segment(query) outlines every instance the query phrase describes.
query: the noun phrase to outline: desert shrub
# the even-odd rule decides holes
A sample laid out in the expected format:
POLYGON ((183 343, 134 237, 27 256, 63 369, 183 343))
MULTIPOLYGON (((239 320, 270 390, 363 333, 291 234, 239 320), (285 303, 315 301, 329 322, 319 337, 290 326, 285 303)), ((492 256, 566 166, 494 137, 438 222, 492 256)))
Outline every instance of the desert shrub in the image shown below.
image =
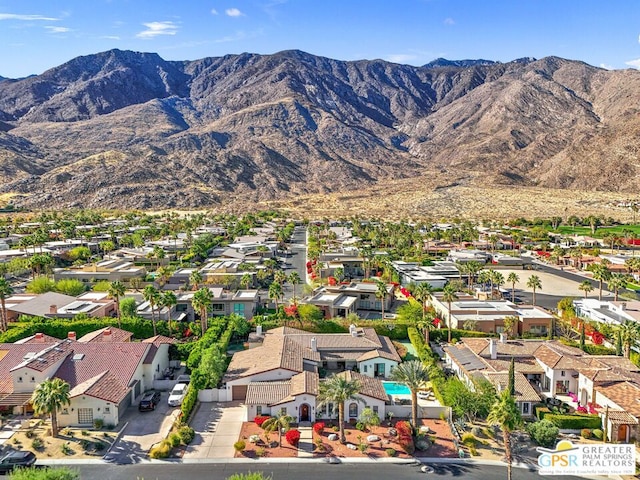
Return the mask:
POLYGON ((477 443, 477 440, 473 433, 467 432, 463 434, 461 439, 462 443, 463 444, 469 447, 473 446, 475 447, 477 443))
POLYGON ((260 458, 261 457, 263 457, 266 453, 266 449, 263 447, 257 447, 255 451, 256 456, 260 458))
POLYGON ((476 449, 475 445, 471 445, 470 447, 469 445, 469 451, 472 456, 478 456, 479 454, 476 449))
POLYGON ((397 452, 396 451, 395 449, 391 448, 387 448, 385 451, 387 455, 387 456, 391 457, 395 457, 397 452))
POLYGON ((33 449, 39 451, 43 450, 44 446, 44 442, 39 438, 34 438, 32 441, 31 445, 33 449))
POLYGON ((550 421, 545 419, 540 421, 529 424, 527 428, 527 431, 532 439, 539 445, 545 447, 550 447, 554 445, 559 433, 559 429, 555 424, 550 421))
POLYGON ((104 421, 105 420, 97 418, 99 419, 94 419, 93 425, 94 423, 94 428, 98 430, 103 428, 104 424, 104 421))
POLYGON ((582 438, 588 439, 591 438, 592 434, 592 432, 590 429, 586 428, 585 428, 581 430, 581 434, 582 438))
POLYGON ((592 432, 593 435, 596 439, 601 440, 602 440, 603 436, 603 430, 599 429, 593 429, 592 432))
POLYGON ((195 437, 195 433, 194 429, 186 425, 179 428, 178 433, 183 444, 187 445, 191 443, 195 437))
POLYGON ((359 443, 358 446, 358 448, 361 453, 365 453, 367 450, 369 446, 367 443, 359 443))
POLYGON ((325 427, 325 423, 323 422, 316 422, 313 426, 313 428, 314 432, 320 435, 324 432, 325 427))
POLYGON ((94 449, 98 452, 104 450, 106 447, 105 443, 101 441, 97 441, 94 445, 94 449))
POLYGON ((149 454, 150 458, 155 459, 160 459, 169 457, 171 449, 171 445, 164 439, 160 444, 152 448, 149 454))
POLYGON ((355 426, 356 429, 360 431, 365 431, 366 428, 365 427, 364 423, 360 422, 357 422, 355 426))
POLYGON ((484 433, 481 427, 475 426, 473 427, 472 428, 471 433, 476 437, 480 437, 484 436, 484 433))
POLYGON ((167 440, 171 447, 178 447, 181 443, 181 438, 179 434, 174 432, 170 434, 167 440))
POLYGON ((86 430, 82 430, 81 433, 81 435, 86 436, 90 435, 88 434, 90 433, 86 430))
POLYGON ((271 417, 263 415, 262 415, 261 416, 257 416, 254 418, 254 422, 257 426, 262 427, 262 424, 271 417))
POLYGON ((405 421, 400 421, 395 424, 396 431, 398 432, 398 441, 402 449, 407 453, 411 455, 415 452, 415 446, 413 440, 412 433, 412 429, 409 423, 405 421))
POLYGON ((290 429, 292 430, 287 431, 285 435, 286 442, 293 446, 297 446, 299 442, 300 438, 300 434, 299 430, 295 429, 290 429))
POLYGON ((244 440, 240 440, 234 443, 234 448, 236 452, 241 452, 245 450, 246 446, 246 444, 244 440))
POLYGON ((72 455, 75 453, 74 450, 70 447, 68 443, 64 443, 61 447, 61 450, 64 455, 72 455))
POLYGON ((82 439, 80 442, 82 449, 86 451, 91 449, 93 444, 94 443, 90 441, 85 439, 82 439))

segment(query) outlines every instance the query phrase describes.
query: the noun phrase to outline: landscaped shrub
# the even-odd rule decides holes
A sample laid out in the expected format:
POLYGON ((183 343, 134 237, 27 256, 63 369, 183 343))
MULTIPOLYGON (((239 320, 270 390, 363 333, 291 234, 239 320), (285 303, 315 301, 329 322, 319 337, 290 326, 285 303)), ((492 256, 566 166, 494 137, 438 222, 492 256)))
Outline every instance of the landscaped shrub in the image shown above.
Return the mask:
POLYGON ((169 444, 174 448, 179 446, 181 443, 181 438, 179 434, 174 432, 169 435, 167 439, 169 444))
POLYGON ((164 439, 160 444, 152 448, 149 454, 150 458, 155 459, 168 458, 170 454, 171 450, 171 445, 164 439))
POLYGON ((261 416, 257 416, 254 418, 254 422, 257 426, 262 427, 262 424, 267 420, 271 417, 270 416, 260 415, 261 416))
POLYGON ((94 419, 94 428, 98 430, 102 429, 104 425, 104 421, 105 420, 97 418, 99 419, 94 419))
POLYGON ((480 437, 484 436, 484 433, 481 427, 475 426, 471 428, 473 429, 472 430, 471 433, 476 437, 480 437))
POLYGON ((234 448, 236 452, 241 452, 245 450, 246 446, 246 444, 244 440, 240 440, 234 443, 234 448))
POLYGON ((474 446, 477 444, 477 439, 474 435, 473 433, 467 432, 463 434, 461 439, 462 443, 463 444, 469 447, 474 446))
POLYGON ((40 451, 43 449, 44 445, 43 441, 39 438, 35 438, 32 442, 32 448, 35 450, 40 451))
POLYGON ((585 428, 596 429, 601 427, 601 418, 597 415, 570 415, 546 414, 545 419, 550 421, 556 425, 559 429, 572 429, 577 430, 585 428))
POLYGON ((599 429, 593 429, 592 432, 593 435, 596 439, 601 440, 602 440, 603 436, 603 430, 599 429))
POLYGON ((592 434, 592 432, 590 429, 586 428, 585 428, 581 430, 581 434, 582 438, 588 439, 591 438, 592 434))
POLYGON ((324 432, 325 426, 324 422, 316 422, 313 426, 313 431, 319 435, 320 435, 324 432))
POLYGON ((559 433, 559 428, 549 420, 545 419, 540 421, 529 424, 526 430, 534 441, 539 445, 545 447, 550 447, 554 445, 559 433))
POLYGON ((396 451, 395 449, 391 448, 387 448, 385 451, 387 455, 387 456, 391 457, 395 457, 397 452, 396 451))
POLYGON ((535 411, 536 418, 539 420, 543 420, 546 415, 551 413, 550 409, 547 407, 540 406, 542 407, 535 407, 534 411, 535 411))
POLYGON ((191 443, 195 437, 195 433, 194 429, 189 426, 186 425, 179 428, 178 433, 183 444, 187 445, 191 443))
POLYGON ((300 434, 299 430, 295 429, 290 429, 292 430, 287 431, 285 435, 286 442, 295 447, 298 445, 300 438, 300 434))
POLYGON ((398 434, 398 442, 403 450, 407 453, 411 455, 415 452, 415 446, 413 440, 412 433, 412 429, 408 421, 400 421, 395 423, 395 427, 398 434))

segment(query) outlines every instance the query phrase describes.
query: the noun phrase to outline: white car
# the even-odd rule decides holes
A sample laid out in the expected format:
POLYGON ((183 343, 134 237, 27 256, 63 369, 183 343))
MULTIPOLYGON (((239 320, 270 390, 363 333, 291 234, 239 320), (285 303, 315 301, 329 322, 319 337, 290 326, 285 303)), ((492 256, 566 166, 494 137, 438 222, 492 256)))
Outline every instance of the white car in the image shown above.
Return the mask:
POLYGON ((168 401, 168 405, 174 407, 181 405, 185 397, 188 390, 188 384, 184 383, 177 383, 174 387, 169 396, 168 401))

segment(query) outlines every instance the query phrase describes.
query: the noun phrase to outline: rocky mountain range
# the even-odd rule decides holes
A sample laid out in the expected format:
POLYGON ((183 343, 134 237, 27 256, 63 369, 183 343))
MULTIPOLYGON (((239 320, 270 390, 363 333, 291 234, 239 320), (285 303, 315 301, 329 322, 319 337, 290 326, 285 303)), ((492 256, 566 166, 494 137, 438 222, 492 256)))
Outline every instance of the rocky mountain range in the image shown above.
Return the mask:
POLYGON ((463 182, 467 173, 485 184, 631 192, 640 188, 638 157, 640 72, 633 70, 607 71, 581 62, 552 57, 540 59, 524 58, 505 63, 482 60, 440 60, 418 67, 380 61, 340 61, 291 50, 270 55, 244 54, 188 61, 166 61, 156 54, 113 50, 77 58, 41 74, 21 79, 0 79, 0 197, 22 206, 38 208, 71 207, 148 208, 200 207, 292 197, 298 194, 349 191, 394 179, 425 175, 431 172, 463 182))

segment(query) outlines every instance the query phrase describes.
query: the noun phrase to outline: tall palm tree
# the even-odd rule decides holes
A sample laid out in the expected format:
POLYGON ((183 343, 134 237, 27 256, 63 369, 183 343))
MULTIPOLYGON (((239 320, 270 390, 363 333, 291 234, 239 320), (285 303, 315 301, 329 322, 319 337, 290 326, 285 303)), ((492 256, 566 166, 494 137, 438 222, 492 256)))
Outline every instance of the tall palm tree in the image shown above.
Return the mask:
POLYGON ((190 275, 189 278, 189 282, 190 286, 193 291, 197 291, 199 288, 200 284, 202 284, 203 280, 202 274, 197 270, 193 270, 190 275))
POLYGON ((344 428, 344 403, 350 400, 363 401, 357 395, 361 387, 360 383, 356 380, 349 380, 343 376, 338 374, 330 377, 324 381, 320 382, 319 386, 318 401, 318 408, 331 403, 338 406, 338 419, 341 443, 346 443, 346 438, 344 428))
POLYGON ((528 278, 527 283, 527 287, 532 289, 533 294, 532 299, 532 303, 534 307, 536 304, 536 290, 542 288, 542 286, 540 278, 536 275, 532 275, 528 278))
POLYGON ((294 418, 280 412, 277 415, 269 417, 262 425, 262 427, 265 431, 270 432, 277 431, 278 433, 279 446, 282 447, 282 433, 284 429, 285 433, 290 428, 290 424, 294 422, 294 418))
POLYGON ((521 415, 514 398, 511 394, 508 389, 504 389, 501 393, 491 408, 486 422, 492 425, 498 425, 502 431, 505 450, 505 454, 507 466, 507 480, 512 480, 512 462, 511 441, 510 437, 511 433, 522 425, 522 420, 521 415))
POLYGON ((172 335, 171 318, 171 308, 177 304, 177 298, 174 292, 170 291, 166 291, 161 295, 160 302, 163 307, 168 307, 167 325, 170 337, 172 335))
POLYGON ((612 274, 608 282, 608 289, 614 291, 615 296, 614 301, 618 301, 619 290, 626 288, 627 284, 627 279, 625 275, 619 274, 612 274))
POLYGON ((585 298, 585 299, 588 298, 588 294, 592 291, 593 291, 593 287, 592 283, 588 280, 583 280, 578 287, 578 289, 584 292, 585 298))
POLYGON ((442 300, 448 304, 448 317, 447 321, 448 335, 448 342, 451 343, 452 314, 451 309, 451 303, 458 299, 456 291, 451 284, 447 284, 443 290, 442 300))
POLYGON ((285 272, 281 270, 277 270, 274 274, 274 281, 280 284, 280 285, 284 284, 287 280, 287 276, 285 272))
POLYGON ((376 298, 380 299, 381 305, 381 318, 384 319, 385 304, 385 300, 387 295, 387 283, 378 280, 376 283, 377 289, 375 293, 376 298))
POLYGON ((476 275, 482 270, 483 266, 480 262, 472 261, 466 263, 466 271, 468 283, 468 289, 471 290, 472 286, 472 282, 476 275))
POLYGON ((151 309, 151 313, 154 335, 157 335, 157 328, 155 314, 155 308, 160 302, 161 293, 152 285, 147 285, 143 291, 143 297, 145 301, 149 302, 151 309))
POLYGON ((301 283, 301 279, 300 276, 297 271, 293 271, 289 274, 288 279, 288 281, 292 286, 293 293, 292 293, 294 300, 296 297, 296 285, 301 283))
POLYGON ((512 284, 511 292, 512 302, 516 303, 515 302, 515 285, 520 281, 519 277, 516 272, 512 272, 508 275, 507 280, 507 282, 512 284))
POLYGON ((120 298, 124 296, 126 289, 125 285, 120 281, 114 281, 110 283, 108 291, 108 295, 115 300, 116 307, 116 311, 118 323, 118 327, 121 328, 121 319, 120 302, 120 298))
POLYGON ((199 311, 200 320, 201 324, 201 333, 203 336, 208 327, 208 310, 213 302, 213 295, 211 291, 207 288, 202 288, 195 292, 192 298, 192 302, 193 308, 199 311))
POLYGON ((252 282, 252 275, 248 273, 244 273, 241 278, 240 280, 240 284, 241 288, 246 289, 247 289, 252 282))
MULTIPOLYGON (((492 271, 492 282, 498 291, 499 293, 500 288, 504 283, 505 282, 503 274, 497 271, 492 271)), ((492 292, 492 299, 493 297, 493 290, 492 292)))
POLYGON ((425 340, 426 344, 429 345, 429 331, 430 325, 432 325, 430 321, 427 321, 426 315, 427 311, 427 304, 432 298, 433 289, 429 283, 425 282, 420 282, 414 290, 413 295, 415 299, 419 301, 422 305, 422 326, 424 330, 425 340))
POLYGON ((640 339, 640 324, 636 323, 637 322, 627 320, 619 326, 619 330, 622 340, 625 358, 630 358, 631 348, 637 344, 640 339))
POLYGON ((57 411, 63 406, 70 404, 70 387, 68 383, 59 378, 47 379, 38 385, 35 389, 31 397, 31 402, 37 415, 44 414, 49 414, 51 418, 51 431, 53 437, 57 437, 58 433, 57 411))
POLYGON ((590 267, 593 277, 593 279, 599 282, 599 299, 601 302, 602 298, 603 282, 609 279, 610 273, 605 263, 601 263, 599 264, 594 264, 590 267))
POLYGON ((0 323, 0 330, 4 332, 8 327, 8 322, 6 304, 6 299, 14 293, 13 289, 9 283, 4 276, 0 276, 0 306, 2 317, 0 323))
POLYGON ((392 372, 391 377, 393 380, 404 384, 411 390, 412 414, 412 423, 414 428, 418 428, 417 419, 418 421, 417 409, 418 405, 417 400, 417 392, 425 385, 429 378, 427 369, 421 361, 417 360, 411 360, 413 361, 404 362, 395 367, 392 372))
POLYGON ((282 297, 283 293, 282 285, 275 281, 269 285, 268 294, 270 299, 274 300, 275 304, 276 314, 278 310, 278 300, 282 297))

